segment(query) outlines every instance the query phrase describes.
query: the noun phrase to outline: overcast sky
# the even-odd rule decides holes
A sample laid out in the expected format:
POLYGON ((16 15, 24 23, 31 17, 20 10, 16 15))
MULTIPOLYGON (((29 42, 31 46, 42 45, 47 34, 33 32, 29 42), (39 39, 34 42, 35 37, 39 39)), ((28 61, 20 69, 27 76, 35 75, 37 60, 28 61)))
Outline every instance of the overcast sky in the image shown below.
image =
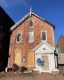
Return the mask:
POLYGON ((29 11, 31 6, 32 6, 32 11, 41 17, 54 25, 55 25, 55 43, 57 43, 58 39, 62 33, 63 35, 64 33, 64 0, 0 0, 0 4, 10 17, 16 22, 26 15, 29 11))

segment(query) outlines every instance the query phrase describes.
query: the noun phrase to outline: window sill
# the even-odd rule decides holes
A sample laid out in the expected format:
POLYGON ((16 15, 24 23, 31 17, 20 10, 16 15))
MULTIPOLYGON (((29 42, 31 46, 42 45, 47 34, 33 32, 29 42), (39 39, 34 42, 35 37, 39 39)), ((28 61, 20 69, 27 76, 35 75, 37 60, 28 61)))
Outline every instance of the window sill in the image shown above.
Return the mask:
POLYGON ((15 42, 19 44, 19 43, 23 43, 21 42, 15 42))
POLYGON ((30 41, 27 43, 33 43, 35 41, 30 41))
POLYGON ((41 40, 41 42, 47 42, 47 40, 41 40))
POLYGON ((29 25, 29 28, 34 28, 34 26, 30 27, 29 25))

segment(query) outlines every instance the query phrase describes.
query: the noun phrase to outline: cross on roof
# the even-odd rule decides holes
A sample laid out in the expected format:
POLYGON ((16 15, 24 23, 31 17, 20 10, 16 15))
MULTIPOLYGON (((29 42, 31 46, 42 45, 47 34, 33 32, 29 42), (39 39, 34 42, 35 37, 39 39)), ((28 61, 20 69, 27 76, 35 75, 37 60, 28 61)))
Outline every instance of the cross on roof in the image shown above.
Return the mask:
POLYGON ((32 10, 32 5, 30 8, 30 13, 32 10))
POLYGON ((30 15, 31 17, 32 8, 31 6, 30 9, 30 15))

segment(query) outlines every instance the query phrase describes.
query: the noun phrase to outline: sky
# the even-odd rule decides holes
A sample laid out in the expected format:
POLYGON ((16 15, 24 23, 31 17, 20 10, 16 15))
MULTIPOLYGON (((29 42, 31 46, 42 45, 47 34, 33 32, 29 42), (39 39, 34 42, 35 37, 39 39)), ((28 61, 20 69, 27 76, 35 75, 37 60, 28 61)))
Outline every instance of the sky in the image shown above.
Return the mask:
POLYGON ((36 14, 49 22, 55 26, 55 32, 54 33, 55 41, 56 45, 61 34, 64 34, 64 0, 0 0, 0 6, 2 6, 2 7, 6 12, 12 19, 15 23, 16 22, 22 18, 30 11, 30 7, 32 6, 32 11, 36 14))

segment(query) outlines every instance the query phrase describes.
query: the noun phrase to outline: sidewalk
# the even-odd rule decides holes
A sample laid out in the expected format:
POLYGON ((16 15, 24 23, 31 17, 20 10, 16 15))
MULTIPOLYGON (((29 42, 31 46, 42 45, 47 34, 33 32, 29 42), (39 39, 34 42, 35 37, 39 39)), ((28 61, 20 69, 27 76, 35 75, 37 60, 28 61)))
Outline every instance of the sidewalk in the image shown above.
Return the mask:
POLYGON ((45 74, 37 74, 33 76, 34 75, 29 76, 31 75, 26 76, 22 75, 24 76, 18 75, 17 74, 14 76, 2 77, 0 77, 0 80, 64 80, 64 76, 62 75, 57 75, 45 74))

